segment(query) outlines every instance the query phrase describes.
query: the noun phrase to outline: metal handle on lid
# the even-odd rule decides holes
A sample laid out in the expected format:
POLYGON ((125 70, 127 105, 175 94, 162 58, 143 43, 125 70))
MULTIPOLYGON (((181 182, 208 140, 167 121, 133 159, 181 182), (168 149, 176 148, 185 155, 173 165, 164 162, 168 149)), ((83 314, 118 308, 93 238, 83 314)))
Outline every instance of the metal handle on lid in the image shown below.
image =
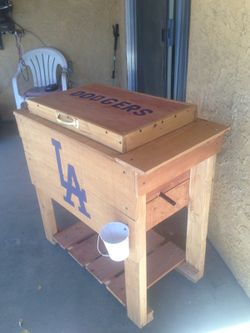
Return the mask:
POLYGON ((59 113, 57 113, 56 118, 57 122, 67 126, 71 126, 77 128, 79 128, 79 120, 75 118, 69 116, 65 116, 59 113))

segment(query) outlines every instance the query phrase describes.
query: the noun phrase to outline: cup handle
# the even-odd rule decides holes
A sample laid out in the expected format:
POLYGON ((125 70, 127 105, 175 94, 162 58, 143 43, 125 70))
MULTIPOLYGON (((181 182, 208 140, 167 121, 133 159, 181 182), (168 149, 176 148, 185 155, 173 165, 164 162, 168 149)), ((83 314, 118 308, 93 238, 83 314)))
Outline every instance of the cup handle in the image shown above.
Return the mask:
POLYGON ((99 246, 100 242, 100 236, 98 233, 97 242, 97 250, 99 254, 105 257, 109 257, 109 255, 107 254, 102 253, 102 251, 101 251, 99 246))

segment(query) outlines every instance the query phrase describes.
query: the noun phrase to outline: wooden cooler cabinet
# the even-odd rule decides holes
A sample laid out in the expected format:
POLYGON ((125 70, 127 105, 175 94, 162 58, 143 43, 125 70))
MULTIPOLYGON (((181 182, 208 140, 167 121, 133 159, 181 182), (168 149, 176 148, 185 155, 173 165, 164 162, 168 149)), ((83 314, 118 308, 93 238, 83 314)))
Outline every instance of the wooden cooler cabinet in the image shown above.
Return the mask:
POLYGON ((46 236, 50 242, 60 244, 81 265, 94 275, 127 309, 128 317, 139 327, 146 325, 153 317, 153 313, 148 305, 147 296, 147 289, 172 270, 176 269, 195 283, 203 276, 210 199, 214 174, 216 155, 221 149, 223 137, 228 128, 219 124, 197 118, 196 106, 190 104, 177 102, 101 85, 90 85, 33 99, 28 102, 28 109, 15 112, 19 130, 22 139, 31 179, 36 189, 46 236), (96 248, 97 235, 103 226, 112 221, 120 221, 127 224, 130 230, 129 257, 123 262, 113 262, 109 258, 100 256, 96 248), (186 246, 185 251, 158 233, 155 227, 163 221, 183 208, 188 207, 186 246), (55 217, 52 200, 56 201, 79 219, 79 223, 59 231, 55 217))

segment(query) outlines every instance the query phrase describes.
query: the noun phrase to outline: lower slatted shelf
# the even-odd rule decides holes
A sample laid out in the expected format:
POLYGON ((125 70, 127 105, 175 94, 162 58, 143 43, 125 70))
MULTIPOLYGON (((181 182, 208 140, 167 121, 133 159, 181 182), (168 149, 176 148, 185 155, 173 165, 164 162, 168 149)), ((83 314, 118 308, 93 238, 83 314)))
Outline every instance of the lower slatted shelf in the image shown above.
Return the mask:
MULTIPOLYGON (((86 268, 99 282, 105 284, 108 290, 124 305, 126 305, 124 262, 115 262, 106 257, 101 257, 96 248, 97 238, 97 234, 81 222, 80 222, 58 233, 54 237, 55 241, 64 249, 66 249, 69 253, 81 266, 86 268)), ((153 230, 147 231, 147 274, 148 288, 152 286, 164 276, 184 262, 185 254, 183 250, 178 247, 172 242, 166 242, 165 238, 153 230)))
MULTIPOLYGON (((168 242, 163 245, 159 247, 147 257, 147 284, 149 289, 152 286, 163 277, 178 266, 185 260, 184 251, 179 248, 172 242, 168 242)), ((124 305, 126 304, 125 281, 125 276, 124 272, 118 276, 113 278, 109 284, 107 285, 107 289, 124 305)))

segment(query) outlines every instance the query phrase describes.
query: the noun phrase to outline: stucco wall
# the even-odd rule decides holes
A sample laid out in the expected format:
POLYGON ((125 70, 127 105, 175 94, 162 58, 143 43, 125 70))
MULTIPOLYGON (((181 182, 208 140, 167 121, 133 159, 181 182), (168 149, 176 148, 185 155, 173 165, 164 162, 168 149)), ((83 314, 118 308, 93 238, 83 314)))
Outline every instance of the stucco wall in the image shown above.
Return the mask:
POLYGON ((211 0, 207 1, 201 0, 192 0, 190 50, 187 100, 198 104, 201 117, 231 125, 231 132, 227 138, 222 152, 218 158, 213 198, 210 217, 209 238, 250 297, 250 149, 250 0, 211 0))
MULTIPOLYGON (((120 23, 120 37, 118 54, 117 75, 118 79, 117 84, 122 87, 126 87, 126 72, 124 20, 124 0, 60 0, 13 0, 14 7, 13 16, 16 21, 24 27, 38 35, 47 45, 55 47, 62 51, 68 59, 72 61, 73 65, 73 72, 71 79, 74 85, 85 84, 95 82, 99 82, 107 84, 112 84, 111 77, 112 68, 113 46, 112 24, 120 23)), ((9 119, 12 115, 12 111, 15 106, 11 85, 11 79, 16 70, 18 59, 14 36, 4 36, 4 43, 5 49, 0 52, 0 119, 9 119)), ((43 45, 33 36, 28 32, 23 39, 24 52, 43 45)))

